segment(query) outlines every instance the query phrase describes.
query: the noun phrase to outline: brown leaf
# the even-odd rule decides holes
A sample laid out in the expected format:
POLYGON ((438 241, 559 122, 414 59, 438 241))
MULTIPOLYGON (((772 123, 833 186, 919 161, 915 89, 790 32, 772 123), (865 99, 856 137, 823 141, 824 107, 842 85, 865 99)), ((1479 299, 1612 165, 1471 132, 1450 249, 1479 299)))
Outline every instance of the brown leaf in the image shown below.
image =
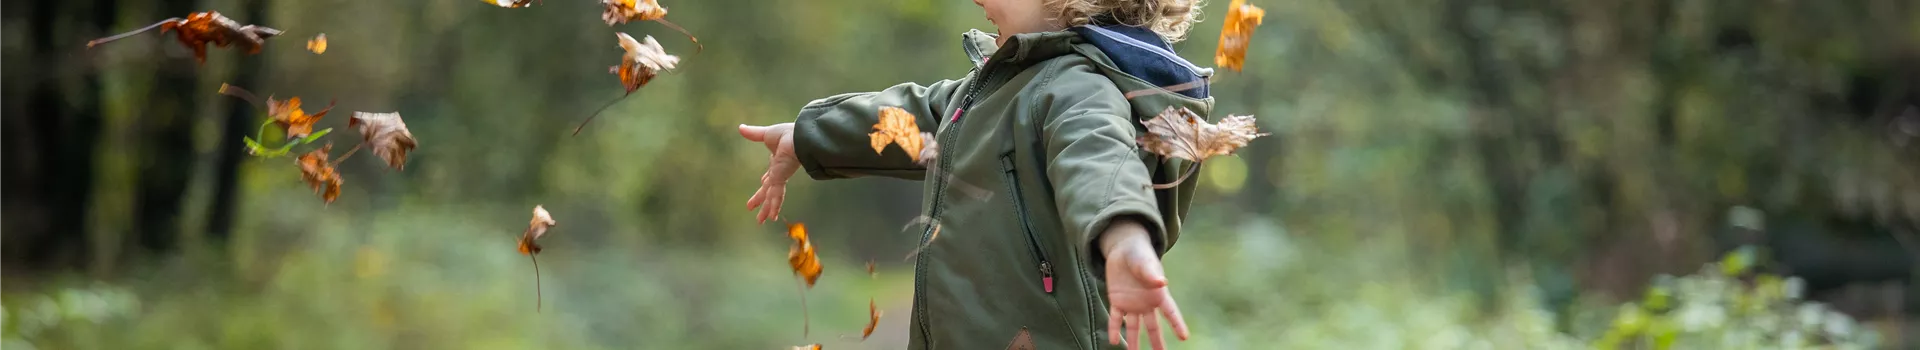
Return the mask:
POLYGON ((541 291, 539 270, 537 262, 537 254, 542 251, 542 247, 537 244, 536 240, 547 232, 549 228, 558 224, 547 211, 540 205, 535 206, 528 228, 523 232, 523 236, 518 241, 518 251, 529 256, 535 270, 536 282, 536 303, 537 311, 543 307, 543 292, 541 291))
POLYGON ((207 50, 206 45, 210 44, 222 48, 236 45, 250 55, 260 53, 265 40, 281 34, 277 29, 253 25, 243 25, 216 12, 209 11, 190 14, 186 19, 174 18, 161 21, 140 29, 104 38, 89 41, 87 47, 91 47, 135 35, 157 28, 164 34, 170 31, 177 31, 176 38, 184 47, 193 50, 196 61, 200 64, 204 64, 207 50))
POLYGON ((1269 135, 1259 132, 1253 116, 1227 116, 1218 124, 1210 124, 1186 108, 1169 107, 1164 112, 1144 122, 1147 131, 1138 141, 1144 149, 1155 154, 1197 162, 1209 157, 1232 154, 1255 138, 1269 135))
POLYGON ((823 271, 823 267, 819 261, 814 248, 811 244, 802 223, 793 223, 788 226, 790 238, 795 241, 790 247, 789 262, 795 273, 801 275, 809 288, 813 286, 823 271))
POLYGON ((874 260, 870 259, 866 264, 866 269, 870 276, 870 278, 877 278, 876 264, 874 260))
POLYGON ((363 134, 363 142, 369 144, 375 154, 387 162, 390 167, 396 170, 404 170, 407 154, 417 146, 416 141, 407 128, 400 114, 396 112, 381 113, 355 112, 348 122, 349 127, 355 128, 363 134))
POLYGON ((1265 12, 1257 6, 1246 4, 1244 0, 1235 0, 1230 4, 1223 26, 1215 58, 1218 66, 1235 71, 1241 71, 1248 46, 1255 28, 1260 25, 1265 12))
POLYGON ((663 19, 667 13, 667 9, 659 5, 656 0, 601 0, 604 7, 603 20, 610 25, 626 23, 630 21, 649 21, 663 19))
POLYGON ((870 143, 878 154, 882 152, 889 143, 898 145, 916 162, 921 162, 924 141, 923 135, 932 136, 921 132, 915 123, 915 116, 901 108, 888 106, 881 108, 878 122, 873 128, 874 132, 870 134, 870 143))
POLYGON ((864 328, 861 340, 863 341, 870 337, 871 335, 877 327, 882 314, 878 309, 872 298, 870 298, 870 323, 864 328))
POLYGON ((620 47, 624 49, 625 53, 619 66, 610 68, 610 73, 617 74, 628 95, 652 80, 659 72, 674 69, 680 60, 677 56, 667 54, 657 40, 650 36, 645 36, 643 41, 639 41, 624 33, 616 33, 620 47))
POLYGON ((308 114, 301 109, 301 101, 299 97, 294 97, 284 101, 276 101, 270 95, 267 99, 269 115, 277 126, 281 127, 288 139, 303 138, 309 135, 312 131, 314 124, 328 113, 335 104, 331 100, 326 108, 317 113, 308 114))
POLYGON ((481 0, 484 2, 507 8, 524 8, 533 5, 536 1, 532 0, 481 0))
POLYGON ((811 344, 813 345, 797 346, 793 347, 793 350, 822 350, 821 344, 811 344))
POLYGON ((316 54, 322 54, 326 51, 327 45, 327 41, 323 32, 314 38, 309 40, 307 43, 307 49, 316 54))
POLYGON ((320 194, 326 204, 333 202, 338 196, 343 182, 333 167, 327 162, 332 144, 329 143, 322 147, 301 155, 295 160, 302 174, 302 178, 316 194, 320 194))

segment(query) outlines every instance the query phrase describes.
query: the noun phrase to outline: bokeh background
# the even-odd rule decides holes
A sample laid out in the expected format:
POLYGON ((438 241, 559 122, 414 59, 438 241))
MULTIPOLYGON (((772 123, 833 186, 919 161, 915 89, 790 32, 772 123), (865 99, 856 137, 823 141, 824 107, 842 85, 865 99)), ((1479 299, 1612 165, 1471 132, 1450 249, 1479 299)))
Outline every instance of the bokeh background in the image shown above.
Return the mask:
MULTIPOLYGON (((0 346, 9 349, 769 349, 817 342, 831 349, 905 347, 915 233, 898 229, 917 214, 917 182, 882 179, 796 182, 784 218, 808 224, 827 270, 805 297, 812 332, 802 335, 801 290, 783 259, 789 242, 779 224, 756 225, 744 205, 764 167, 765 149, 737 138, 735 124, 786 122, 810 98, 964 75, 959 32, 990 26, 974 3, 959 0, 665 1, 669 19, 699 36, 704 52, 659 23, 604 24, 592 0, 555 0, 511 10, 478 1, 67 0, 6 2, 0 16, 0 71, 4 71, 4 274, 0 276, 0 346), (240 140, 259 124, 263 109, 214 92, 223 82, 309 105, 339 104, 319 125, 335 128, 336 151, 358 141, 345 122, 352 111, 401 113, 420 144, 404 171, 392 171, 364 152, 343 164, 345 192, 329 206, 307 191, 291 158, 248 158, 240 140), (86 41, 207 9, 286 31, 253 57, 216 49, 201 67, 167 35, 151 34, 87 50, 86 41), (594 109, 623 93, 606 67, 619 63, 615 32, 654 36, 684 61, 572 137, 568 133, 594 109), (545 305, 536 310, 534 269, 513 245, 535 205, 545 205, 560 223, 545 239, 540 265, 545 305), (886 313, 874 338, 859 342, 870 298, 886 313), (324 55, 305 51, 302 42, 323 32, 331 42, 324 55)), ((1272 135, 1206 167, 1187 234, 1165 259, 1194 337, 1177 348, 1236 349, 1879 348, 1920 348, 1920 257, 1920 3, 1898 0, 1255 0, 1268 14, 1254 37, 1245 72, 1223 72, 1214 89, 1220 114, 1254 114, 1272 135)), ((1227 2, 1214 0, 1179 53, 1209 67, 1227 2)))

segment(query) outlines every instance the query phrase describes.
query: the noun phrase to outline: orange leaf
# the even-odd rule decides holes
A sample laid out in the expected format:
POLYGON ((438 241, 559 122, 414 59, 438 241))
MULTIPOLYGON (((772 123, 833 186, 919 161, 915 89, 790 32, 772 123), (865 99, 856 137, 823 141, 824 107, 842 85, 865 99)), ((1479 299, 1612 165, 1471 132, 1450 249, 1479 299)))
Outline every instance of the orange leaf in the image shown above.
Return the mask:
POLYGON ((1260 25, 1265 11, 1256 6, 1245 4, 1243 0, 1234 0, 1229 6, 1226 19, 1223 25, 1215 58, 1218 66, 1236 71, 1241 71, 1248 46, 1255 28, 1260 25))
POLYGON ((317 113, 308 114, 301 109, 301 101, 299 97, 294 97, 284 101, 276 101, 271 96, 267 98, 268 112, 274 123, 282 128, 286 137, 290 139, 307 137, 312 131, 313 125, 326 115, 335 104, 331 100, 326 108, 317 113))
POLYGON ((406 162, 407 153, 418 146, 416 141, 397 112, 381 113, 355 112, 349 121, 348 125, 359 130, 363 135, 363 142, 371 145, 375 154, 387 162, 392 169, 403 170, 406 162))
POLYGON ((186 19, 174 18, 161 21, 140 29, 104 38, 89 41, 87 47, 91 47, 117 40, 157 28, 164 34, 170 31, 177 31, 176 38, 184 47, 193 50, 196 61, 200 64, 204 64, 208 44, 223 48, 236 45, 250 55, 260 53, 265 40, 281 34, 277 29, 253 25, 243 25, 216 12, 209 11, 190 14, 186 19))
POLYGON ((667 54, 657 40, 650 36, 645 36, 643 41, 639 41, 624 33, 616 33, 620 47, 624 49, 625 53, 619 66, 610 68, 611 73, 617 74, 628 94, 645 85, 661 71, 674 69, 680 60, 677 56, 667 54))
POLYGON ((876 329, 882 314, 878 309, 872 298, 870 298, 870 323, 865 328, 862 337, 862 341, 866 340, 873 332, 876 329))
POLYGON ((922 133, 915 123, 915 116, 901 108, 888 106, 881 108, 878 122, 873 128, 874 132, 870 134, 870 143, 877 153, 881 153, 889 143, 898 145, 916 162, 921 162, 924 142, 931 134, 922 133))
POLYGON ((659 5, 656 0, 601 0, 605 8, 603 15, 603 20, 610 25, 626 23, 630 21, 649 21, 663 19, 667 13, 667 9, 659 5))
POLYGON ((327 205, 333 202, 338 196, 343 182, 333 167, 327 162, 332 144, 329 143, 322 147, 301 155, 295 160, 302 173, 302 178, 316 194, 320 194, 327 205))
POLYGON ((316 54, 322 54, 326 51, 327 45, 327 41, 323 32, 307 42, 307 49, 316 54))
POLYGON ((822 350, 821 344, 813 344, 811 345, 801 346, 797 346, 793 347, 793 350, 822 350))
POLYGON ((484 2, 507 8, 521 8, 530 6, 534 4, 535 0, 481 0, 484 2))
POLYGON ((533 263, 536 279, 536 301, 537 311, 543 307, 543 298, 540 283, 539 270, 537 262, 537 254, 543 249, 534 241, 547 232, 550 227, 558 224, 544 207, 536 204, 529 225, 518 242, 518 252, 528 255, 533 263))
POLYGON ((866 264, 866 269, 869 274, 871 278, 877 278, 876 265, 874 260, 870 259, 866 264))
POLYGON ((813 246, 810 242, 802 223, 793 223, 788 226, 790 238, 795 241, 790 247, 789 262, 795 273, 801 275, 809 288, 813 286, 823 271, 823 267, 819 261, 813 246))

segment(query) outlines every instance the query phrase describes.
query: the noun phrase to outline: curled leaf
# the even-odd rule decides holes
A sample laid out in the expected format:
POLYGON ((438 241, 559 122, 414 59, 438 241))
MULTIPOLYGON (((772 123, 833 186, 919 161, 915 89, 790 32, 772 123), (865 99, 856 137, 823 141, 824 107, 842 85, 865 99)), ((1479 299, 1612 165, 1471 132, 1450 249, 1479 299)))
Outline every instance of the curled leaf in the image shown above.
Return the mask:
POLYGON ((667 14, 667 9, 658 4, 657 0, 600 0, 604 7, 602 18, 609 26, 626 23, 632 21, 655 21, 687 36, 691 42, 697 45, 696 54, 703 49, 697 38, 679 26, 668 21, 664 18, 667 14))
POLYGON ((328 106, 317 113, 309 114, 303 111, 301 107, 301 101, 299 97, 294 97, 284 101, 277 101, 268 96, 267 101, 269 115, 275 124, 281 127, 288 139, 307 137, 312 131, 312 127, 316 123, 330 111, 334 104, 331 100, 328 106))
POLYGON ((193 50, 196 61, 201 64, 205 62, 208 43, 223 48, 236 45, 250 55, 260 53, 265 40, 283 34, 279 30, 267 27, 252 25, 243 25, 214 11, 190 14, 186 19, 174 18, 161 21, 140 29, 87 42, 89 48, 135 35, 157 28, 164 34, 170 31, 176 31, 176 38, 184 47, 193 50))
POLYGON ((808 288, 813 286, 823 271, 823 267, 820 263, 802 223, 794 223, 789 225, 788 229, 789 237, 795 241, 790 247, 789 262, 795 273, 803 277, 808 288))
POLYGON ((1160 114, 1144 122, 1147 131, 1138 141, 1145 150, 1158 155, 1198 162, 1210 157, 1231 154, 1255 138, 1270 135, 1259 132, 1253 116, 1227 116, 1218 124, 1209 123, 1190 110, 1184 108, 1170 107, 1160 114))
POLYGON ((922 215, 911 221, 902 229, 903 231, 918 224, 923 224, 930 225, 930 232, 926 240, 904 257, 903 261, 912 258, 926 249, 937 239, 941 231, 941 226, 938 220, 931 217, 922 215))
POLYGON ((322 147, 299 156, 296 160, 302 174, 302 178, 316 194, 320 194, 326 204, 333 202, 338 196, 343 182, 334 168, 327 162, 332 145, 330 143, 322 147))
POLYGON ((529 225, 518 242, 518 252, 529 256, 535 270, 536 282, 536 303, 537 311, 543 307, 543 292, 541 291, 539 270, 537 262, 537 255, 543 249, 534 241, 547 232, 550 227, 558 224, 544 207, 536 204, 529 225))
POLYGON ((390 167, 396 170, 403 170, 406 162, 407 153, 415 148, 417 144, 398 112, 381 113, 355 112, 348 124, 362 133, 364 144, 370 144, 374 153, 388 163, 390 167))
POLYGON ((1215 57, 1217 66, 1236 71, 1241 71, 1248 46, 1255 28, 1260 25, 1265 11, 1254 5, 1244 4, 1245 0, 1233 0, 1229 6, 1226 19, 1223 25, 1215 57))
POLYGON ((881 108, 878 122, 873 128, 874 132, 870 134, 870 143, 877 153, 882 153, 887 144, 897 144, 916 162, 920 162, 922 158, 923 135, 931 136, 931 134, 922 133, 915 123, 915 116, 901 108, 888 106, 881 108))
POLYGON ((322 54, 326 51, 327 45, 326 35, 323 33, 317 35, 315 38, 311 39, 307 42, 307 49, 316 54, 322 54))
POLYGON ((534 4, 535 0, 480 0, 498 6, 508 8, 521 8, 530 6, 534 4))
POLYGON ((643 41, 636 40, 626 33, 616 33, 620 46, 625 52, 619 66, 610 68, 610 73, 616 74, 629 94, 646 84, 661 71, 674 69, 679 61, 678 57, 666 53, 660 43, 651 36, 645 36, 643 41))
POLYGON ((798 346, 793 347, 793 350, 822 350, 821 344, 814 344, 810 345, 798 346))
POLYGON ((878 309, 873 299, 870 298, 870 321, 863 331, 861 340, 863 341, 870 337, 871 335, 877 327, 882 314, 878 309))

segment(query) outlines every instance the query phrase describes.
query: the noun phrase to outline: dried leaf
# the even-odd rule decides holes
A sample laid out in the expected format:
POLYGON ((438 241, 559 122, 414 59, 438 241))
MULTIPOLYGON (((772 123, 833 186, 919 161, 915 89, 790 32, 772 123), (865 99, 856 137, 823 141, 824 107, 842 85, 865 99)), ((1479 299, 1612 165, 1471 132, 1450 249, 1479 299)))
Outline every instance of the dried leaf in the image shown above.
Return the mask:
POLYGON ((931 245, 938 237, 941 231, 941 226, 938 220, 925 215, 917 217, 911 221, 902 229, 903 231, 918 224, 925 224, 930 225, 931 231, 925 242, 918 246, 902 259, 904 261, 913 258, 931 245))
POLYGON ((882 314, 878 309, 873 299, 870 298, 870 323, 864 328, 861 340, 863 341, 870 337, 871 335, 877 327, 882 314))
POLYGON ((539 270, 537 262, 537 254, 542 251, 542 247, 537 244, 536 240, 547 232, 549 228, 558 224, 547 211, 540 205, 535 206, 528 228, 523 232, 523 236, 518 241, 518 251, 529 256, 535 270, 536 282, 536 310, 543 308, 543 298, 539 270))
POLYGON ((617 74, 628 94, 645 85, 661 71, 674 69, 679 61, 678 57, 666 53, 660 43, 651 36, 644 37, 644 41, 638 41, 625 33, 616 33, 620 47, 624 49, 625 53, 619 66, 610 68, 610 73, 617 74))
POLYGON ((140 29, 104 38, 89 41, 87 47, 91 47, 139 34, 156 28, 160 29, 162 34, 172 31, 177 31, 176 38, 184 47, 193 50, 196 61, 200 64, 204 64, 207 50, 206 45, 211 44, 221 48, 237 45, 248 55, 260 53, 265 40, 281 34, 279 30, 262 26, 250 25, 242 26, 237 22, 216 12, 210 11, 190 14, 186 19, 174 18, 161 21, 140 29))
POLYGON ((327 162, 332 145, 330 143, 322 147, 299 156, 296 160, 302 174, 302 178, 316 194, 320 194, 326 204, 333 202, 338 196, 343 182, 333 167, 327 162))
POLYGON ((795 273, 801 275, 809 288, 813 286, 823 271, 823 267, 819 261, 814 248, 811 244, 802 223, 794 223, 789 225, 789 237, 795 241, 790 247, 789 262, 795 273))
POLYGON ((870 276, 870 278, 877 278, 876 264, 874 260, 870 259, 866 264, 866 269, 870 276))
POLYGON ((874 132, 870 134, 870 143, 877 153, 882 153, 885 147, 890 143, 899 145, 916 163, 921 161, 924 141, 923 134, 930 138, 931 134, 922 133, 915 123, 915 116, 901 108, 888 106, 881 108, 878 122, 873 128, 874 132))
POLYGON ((316 54, 322 54, 326 51, 327 45, 326 37, 323 32, 314 38, 309 40, 307 43, 307 49, 316 54))
POLYGON ((388 163, 390 167, 396 170, 404 170, 407 154, 417 146, 416 141, 407 128, 400 114, 396 112, 381 113, 355 112, 348 122, 349 126, 357 129, 363 134, 363 143, 370 144, 374 153, 388 163))
POLYGON ((603 20, 610 25, 626 23, 630 21, 649 21, 663 19, 667 13, 667 9, 658 4, 657 0, 601 0, 605 8, 603 15, 603 20))
POLYGON ((1155 154, 1197 162, 1209 157, 1232 154, 1254 138, 1270 135, 1259 132, 1253 116, 1227 116, 1218 124, 1208 123, 1189 109, 1170 107, 1160 114, 1144 122, 1148 132, 1138 140, 1144 149, 1155 154))
POLYGON ((1234 0, 1229 6, 1226 19, 1223 25, 1215 58, 1218 66, 1236 71, 1241 71, 1248 46, 1255 28, 1260 25, 1265 12, 1257 6, 1246 4, 1244 0, 1234 0))
POLYGON ((932 133, 925 132, 921 132, 919 136, 922 141, 923 146, 918 155, 917 163, 929 168, 933 168, 938 157, 939 151, 937 140, 932 133))
POLYGON ((811 345, 801 346, 797 346, 793 347, 793 350, 822 350, 821 344, 813 344, 811 345))
POLYGON ((274 123, 282 128, 287 138, 306 138, 312 131, 313 125, 331 110, 335 103, 331 101, 326 108, 317 113, 308 114, 301 109, 301 101, 299 97, 294 97, 284 101, 276 101, 271 96, 267 98, 268 112, 274 123))
POLYGON ((480 0, 498 6, 508 8, 521 8, 530 6, 534 4, 536 0, 480 0))

